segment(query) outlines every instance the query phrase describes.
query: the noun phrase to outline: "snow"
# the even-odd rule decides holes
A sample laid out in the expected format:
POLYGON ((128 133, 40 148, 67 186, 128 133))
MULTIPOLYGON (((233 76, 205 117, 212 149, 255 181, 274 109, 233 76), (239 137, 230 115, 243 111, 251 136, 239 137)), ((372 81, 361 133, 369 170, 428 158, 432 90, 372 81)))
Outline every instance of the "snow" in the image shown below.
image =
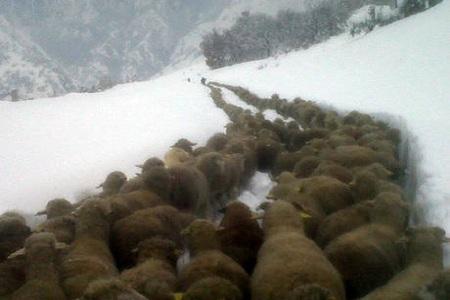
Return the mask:
POLYGON ((215 71, 207 75, 210 80, 249 88, 253 92, 266 98, 276 92, 282 97, 292 99, 299 96, 305 99, 317 101, 321 104, 334 107, 342 112, 354 110, 375 114, 403 129, 410 146, 409 154, 411 179, 416 181, 416 211, 419 215, 419 221, 441 226, 450 234, 450 151, 450 1, 446 0, 440 4, 424 12, 394 23, 388 26, 377 28, 368 35, 353 39, 347 35, 342 35, 304 51, 299 51, 281 57, 252 62, 215 71))
POLYGON ((217 132, 223 132, 224 126, 228 120, 225 114, 215 107, 209 96, 209 90, 200 84, 200 80, 189 83, 182 71, 166 77, 147 82, 122 85, 102 93, 94 94, 70 94, 63 97, 13 103, 9 102, 0 102, 0 166, 3 176, 0 177, 0 190, 1 194, 0 213, 12 208, 31 213, 43 208, 48 201, 57 197, 65 197, 73 202, 82 195, 94 191, 94 187, 101 183, 109 172, 118 169, 131 176, 139 170, 134 166, 152 156, 162 157, 165 152, 177 139, 184 137, 198 143, 205 143, 208 137, 217 132))

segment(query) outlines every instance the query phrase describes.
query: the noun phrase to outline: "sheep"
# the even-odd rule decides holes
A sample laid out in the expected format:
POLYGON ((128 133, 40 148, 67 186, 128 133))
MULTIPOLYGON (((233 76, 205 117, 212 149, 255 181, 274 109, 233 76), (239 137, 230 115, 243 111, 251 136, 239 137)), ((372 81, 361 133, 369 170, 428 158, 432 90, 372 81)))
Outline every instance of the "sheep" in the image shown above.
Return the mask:
POLYGON ((119 191, 119 194, 123 194, 132 192, 137 191, 143 189, 144 184, 141 176, 136 176, 126 181, 119 191))
POLYGON ((291 204, 281 200, 273 203, 264 216, 263 223, 265 235, 265 240, 258 254, 258 262, 251 279, 252 298, 260 300, 279 299, 296 299, 295 294, 308 295, 312 285, 319 286, 333 295, 325 299, 345 299, 345 290, 340 276, 313 241, 305 237, 303 231, 303 224, 299 214, 291 204), (304 288, 304 292, 300 291, 299 288, 304 288))
POLYGON ((208 140, 205 146, 213 151, 219 152, 224 149, 224 148, 228 142, 228 136, 222 133, 217 133, 208 139, 208 140))
POLYGON ((402 262, 400 253, 396 242, 404 231, 407 223, 409 212, 408 206, 397 194, 389 193, 383 193, 377 196, 374 207, 370 212, 371 223, 360 227, 344 234, 331 241, 324 250, 328 258, 340 272, 343 278, 347 288, 348 297, 359 297, 363 296, 375 288, 384 284, 401 269, 402 262))
POLYGON ((46 209, 35 214, 38 215, 46 215, 48 220, 49 219, 50 219, 63 216, 68 215, 75 209, 73 205, 67 200, 58 198, 59 199, 54 199, 49 201, 46 206, 46 209))
POLYGON ((374 300, 391 299, 406 300, 413 299, 415 295, 419 292, 420 288, 430 281, 437 277, 439 273, 443 268, 443 253, 442 244, 445 240, 445 231, 437 227, 419 227, 410 229, 406 232, 406 236, 402 242, 406 243, 406 268, 404 269, 383 286, 376 289, 361 299, 368 300, 374 300))
POLYGON ((277 156, 283 149, 283 147, 281 143, 270 138, 261 138, 257 140, 256 147, 255 152, 256 150, 258 169, 261 171, 266 171, 272 169, 274 166, 275 160, 277 156))
POLYGON ((296 151, 300 150, 303 146, 305 146, 307 142, 315 138, 326 138, 329 134, 329 130, 321 128, 315 128, 313 129, 307 129, 303 131, 300 131, 293 135, 292 135, 290 140, 288 149, 291 151, 296 151))
POLYGON ((372 199, 377 195, 382 192, 389 192, 396 193, 404 197, 404 191, 397 185, 391 182, 383 180, 378 179, 376 175, 370 171, 364 170, 355 175, 353 181, 349 183, 349 187, 350 186, 354 194, 357 201, 372 199))
POLYGON ((366 172, 370 172, 375 175, 378 179, 387 180, 393 175, 393 172, 392 172, 387 169, 382 165, 379 163, 375 163, 362 167, 356 167, 352 169, 353 173, 356 174, 366 172))
POLYGON ((328 142, 329 144, 332 148, 336 148, 340 146, 345 146, 356 145, 356 141, 352 136, 341 134, 332 134, 328 137, 328 142))
POLYGON ((114 171, 107 176, 104 182, 100 184, 97 188, 102 188, 102 191, 99 196, 106 197, 112 195, 117 194, 122 186, 126 182, 127 178, 125 174, 119 171, 114 171))
POLYGON ((197 145, 197 144, 192 142, 187 139, 183 138, 181 138, 173 145, 170 147, 175 147, 183 150, 190 154, 194 153, 193 152, 193 146, 197 145))
POLYGON ((142 171, 142 173, 146 172, 155 167, 163 167, 165 166, 164 161, 156 157, 152 157, 148 159, 141 165, 136 165, 136 167, 140 168, 142 171))
POLYGON ((249 277, 243 268, 231 258, 220 251, 220 243, 216 233, 216 229, 212 223, 206 220, 201 219, 197 219, 186 228, 183 233, 186 237, 191 257, 190 263, 182 269, 178 276, 179 286, 182 291, 188 290, 195 282, 208 277, 215 276, 226 279, 238 287, 244 296, 248 294, 248 289, 249 277))
POLYGON ((210 152, 205 154, 198 157, 196 164, 197 169, 201 171, 205 176, 208 182, 210 194, 211 199, 220 199, 226 191, 226 185, 228 180, 227 175, 225 168, 226 163, 224 157, 221 153, 215 152, 210 152))
POLYGON ((293 152, 283 151, 278 154, 276 158, 275 163, 272 169, 272 175, 276 176, 285 171, 293 171, 296 164, 306 157, 311 156, 315 156, 318 151, 307 145, 298 151, 293 152))
POLYGON ((213 299, 228 300, 244 300, 241 291, 232 283, 228 280, 220 277, 207 277, 196 282, 192 284, 186 292, 182 296, 182 300, 209 300, 213 299))
POLYGON ((221 248, 224 253, 232 258, 237 262, 250 274, 253 270, 256 263, 256 254, 262 244, 263 238, 263 233, 257 222, 254 218, 248 206, 241 202, 237 201, 232 201, 224 208, 224 216, 220 224, 221 229, 218 234, 220 240, 221 248))
POLYGON ((11 294, 21 286, 24 284, 26 277, 26 260, 19 256, 16 256, 8 259, 1 263, 0 264, 0 299, 4 299, 11 294))
POLYGON ((369 210, 373 208, 373 202, 369 201, 364 201, 351 206, 337 211, 327 216, 323 220, 318 227, 315 237, 316 243, 323 248, 331 241, 343 234, 370 222, 369 210))
POLYGON ((153 237, 140 242, 137 247, 138 257, 138 265, 130 269, 124 270, 120 276, 121 280, 128 285, 150 299, 160 299, 157 294, 161 294, 161 289, 155 289, 151 287, 166 287, 166 296, 170 297, 175 290, 177 281, 175 268, 176 262, 181 253, 176 244, 171 240, 153 237))
POLYGON ((53 234, 49 233, 35 233, 26 239, 24 247, 24 251, 26 256, 26 282, 10 296, 12 300, 26 300, 31 299, 54 300, 63 300, 67 298, 59 285, 59 275, 56 267, 57 259, 57 250, 65 247, 57 243, 53 234))
POLYGON ((26 225, 24 217, 17 213, 5 213, 0 216, 0 262, 4 261, 11 253, 21 248, 25 240, 31 233, 31 229, 26 225))
POLYGON ((442 271, 432 280, 426 285, 421 288, 414 299, 415 300, 445 300, 450 298, 450 269, 445 269, 447 270, 442 271))
POLYGON ((148 299, 133 289, 129 287, 118 279, 114 278, 108 278, 106 279, 100 279, 90 282, 84 294, 78 299, 83 300, 106 300, 115 299, 138 300, 144 300, 148 299))
POLYGON ((182 149, 174 147, 167 152, 166 153, 164 157, 164 161, 167 168, 173 167, 184 163, 192 159, 192 156, 187 152, 182 149))
POLYGON ((307 178, 299 180, 298 185, 298 192, 309 195, 315 199, 326 214, 329 214, 343 208, 347 207, 353 203, 353 197, 349 186, 342 182, 334 178, 326 176, 315 176, 313 177, 307 178))
POLYGON ((97 279, 104 278, 109 278, 118 274, 113 257, 109 248, 110 229, 111 219, 110 221, 111 208, 108 199, 94 198, 86 201, 75 213, 77 217, 75 239, 72 244, 68 254, 62 259, 61 266, 61 272, 62 286, 66 294, 69 299, 75 299, 81 297, 90 282, 97 279))
POLYGON ((333 161, 345 167, 350 168, 368 165, 377 162, 377 153, 373 150, 369 148, 355 145, 348 146, 340 146, 333 150, 328 150, 321 153, 322 158, 324 159, 333 161))
POLYGON ((255 151, 253 149, 253 141, 254 140, 242 137, 231 139, 230 140, 223 150, 223 153, 228 154, 241 154, 243 159, 243 170, 241 176, 240 175, 241 180, 240 185, 245 187, 256 171, 257 167, 257 159, 255 151))
POLYGON ((353 176, 352 171, 345 167, 330 161, 322 161, 315 169, 312 173, 311 175, 314 176, 327 176, 335 178, 344 183, 348 184, 353 180, 353 176))
POLYGON ((198 170, 195 166, 183 165, 179 165, 168 169, 171 180, 171 191, 169 203, 182 211, 189 212, 199 217, 208 217, 212 215, 209 191, 208 182, 204 174, 198 170))
POLYGON ((148 171, 141 174, 143 185, 143 189, 152 191, 164 200, 170 199, 171 185, 171 178, 169 173, 167 169, 163 167, 154 167, 148 171))
POLYGON ((136 261, 132 251, 136 248, 139 242, 145 239, 157 236, 170 239, 176 242, 180 245, 181 241, 180 231, 192 221, 192 218, 184 217, 175 207, 165 205, 139 210, 129 216, 118 221, 113 225, 112 234, 111 246, 117 260, 119 268, 123 268, 131 266, 136 261))
POLYGON ((122 194, 117 195, 112 197, 107 200, 110 205, 110 219, 114 222, 128 216, 134 212, 138 210, 153 207, 160 205, 168 203, 155 193, 151 191, 145 190, 139 190, 133 192, 122 194))
POLYGON ((73 215, 65 215, 56 217, 49 219, 42 223, 38 225, 34 231, 37 232, 46 232, 54 234, 57 241, 68 244, 72 243, 75 237, 75 233, 76 219, 73 215))
POLYGON ((305 157, 296 163, 294 167, 293 172, 297 178, 304 178, 309 177, 322 161, 319 157, 312 155, 305 157))

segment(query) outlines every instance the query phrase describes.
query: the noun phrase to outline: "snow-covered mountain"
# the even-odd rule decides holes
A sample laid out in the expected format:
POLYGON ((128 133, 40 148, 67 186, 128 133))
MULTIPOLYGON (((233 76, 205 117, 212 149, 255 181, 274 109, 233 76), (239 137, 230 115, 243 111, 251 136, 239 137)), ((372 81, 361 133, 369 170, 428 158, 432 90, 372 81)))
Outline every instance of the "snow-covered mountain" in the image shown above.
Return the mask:
POLYGON ((23 98, 34 97, 44 97, 62 94, 72 89, 71 80, 66 76, 64 71, 47 56, 45 52, 39 45, 35 43, 24 33, 9 23, 5 18, 0 15, 0 99, 4 98, 16 89, 18 96, 23 98))
POLYGON ((18 88, 21 98, 32 98, 57 95, 92 87, 102 81, 117 83, 147 79, 160 72, 165 68, 171 70, 188 65, 200 56, 199 44, 202 35, 216 27, 223 28, 231 25, 243 11, 262 12, 273 14, 282 9, 303 10, 303 0, 159 0, 62 0, 58 1, 44 0, 1 0, 0 5, 0 43, 7 46, 2 47, 0 61, 0 96, 18 88))

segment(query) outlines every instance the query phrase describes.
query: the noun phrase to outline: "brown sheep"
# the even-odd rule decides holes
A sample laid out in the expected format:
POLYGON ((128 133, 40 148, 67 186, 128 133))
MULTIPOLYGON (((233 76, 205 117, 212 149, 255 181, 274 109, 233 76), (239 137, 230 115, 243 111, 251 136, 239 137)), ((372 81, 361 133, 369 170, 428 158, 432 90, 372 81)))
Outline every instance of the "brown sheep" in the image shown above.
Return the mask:
POLYGON ((98 195, 100 196, 105 197, 112 195, 117 194, 122 186, 126 182, 127 178, 125 174, 119 171, 114 171, 107 176, 104 182, 100 184, 97 188, 102 188, 102 192, 98 195))
POLYGON ((305 146, 307 142, 315 138, 325 138, 329 135, 329 131, 325 129, 315 128, 313 129, 307 129, 303 131, 300 131, 293 135, 292 135, 289 143, 289 147, 288 147, 290 151, 296 151, 300 150, 303 146, 305 146))
POLYGON ((24 249, 26 257, 26 282, 17 290, 11 295, 11 300, 27 300, 31 299, 54 300, 63 300, 67 298, 59 285, 59 275, 56 267, 57 251, 61 246, 57 244, 54 235, 50 233, 36 233, 27 238, 24 249))
POLYGON ((94 198, 86 201, 75 213, 77 217, 75 240, 72 244, 67 255, 62 259, 61 266, 61 280, 65 293, 69 299, 75 299, 81 297, 90 282, 97 279, 110 277, 118 274, 113 257, 109 249, 110 219, 111 209, 110 204, 106 199, 94 198))
POLYGON ((159 286, 163 286, 167 287, 166 294, 167 298, 171 297, 176 288, 177 283, 175 266, 178 258, 181 253, 174 242, 166 239, 156 238, 152 238, 140 242, 137 247, 138 257, 138 265, 130 269, 124 270, 120 276, 121 280, 140 293, 150 299, 161 300, 165 299, 157 294, 161 294, 161 289, 152 289, 152 287, 159 286))
POLYGON ((34 232, 46 232, 53 233, 57 241, 63 243, 70 244, 74 240, 75 234, 76 218, 70 214, 69 216, 65 216, 55 217, 45 221, 37 226, 34 232))
POLYGON ((378 179, 376 175, 369 171, 363 171, 354 175, 354 180, 349 184, 351 188, 356 200, 359 201, 370 199, 372 199, 377 195, 382 192, 389 192, 396 193, 402 196, 404 195, 403 190, 397 185, 391 182, 383 180, 378 179))
POLYGON ((369 212, 373 207, 373 202, 368 201, 364 201, 351 206, 337 211, 327 216, 320 224, 317 229, 317 232, 315 238, 316 243, 323 248, 331 241, 343 234, 370 222, 369 212))
POLYGON ((185 151, 190 154, 194 153, 192 147, 196 145, 198 145, 197 144, 190 141, 188 139, 182 138, 183 139, 179 139, 174 145, 170 146, 173 147, 179 148, 185 151))
POLYGON ((133 192, 121 194, 112 197, 107 200, 110 205, 110 216, 112 221, 114 222, 131 214, 138 210, 153 207, 167 203, 168 202, 163 201, 162 198, 155 193, 151 191, 143 190, 139 190, 133 192))
POLYGON ((321 153, 322 158, 333 161, 345 167, 350 168, 368 165, 377 162, 377 153, 373 150, 369 148, 355 145, 351 145, 349 146, 340 146, 333 150, 326 150, 321 153))
POLYGON ((168 171, 171 179, 171 192, 169 202, 179 210, 191 213, 199 217, 209 217, 212 215, 209 191, 208 182, 204 174, 198 170, 195 166, 184 165, 181 165, 170 168, 168 171))
POLYGON ((329 214, 343 208, 347 207, 353 203, 353 198, 349 186, 342 182, 334 178, 326 176, 317 176, 308 178, 301 179, 298 184, 298 192, 309 195, 315 199, 326 214, 329 214))
POLYGON ((155 193, 159 196, 164 200, 170 199, 171 185, 171 178, 169 173, 167 169, 163 167, 154 167, 146 172, 142 173, 143 188, 151 191, 155 193))
POLYGON ((135 261, 135 256, 133 251, 141 241, 149 238, 156 237, 167 238, 174 241, 181 246, 181 240, 180 231, 193 220, 189 218, 185 218, 175 207, 164 205, 137 211, 131 215, 118 221, 113 225, 111 245, 120 268, 125 268, 131 266, 135 261))
POLYGON ((398 248, 397 241, 405 229, 409 214, 408 207, 398 195, 390 193, 384 193, 379 195, 374 207, 370 213, 371 223, 360 227, 344 234, 331 241, 324 250, 328 258, 340 272, 345 282, 349 297, 359 297, 363 296, 375 288, 384 284, 401 269, 401 254, 398 248))
POLYGON ((257 140, 256 146, 256 150, 255 148, 257 158, 258 170, 262 171, 266 171, 271 169, 274 167, 276 156, 284 149, 281 143, 272 139, 268 138, 261 138, 257 140))
POLYGON ((187 239, 191 257, 191 262, 181 270, 178 278, 180 289, 185 292, 196 282, 205 278, 215 276, 228 280, 239 288, 243 295, 247 295, 249 279, 247 274, 244 269, 231 258, 220 251, 220 243, 214 225, 209 221, 197 219, 187 228, 183 232, 187 239))
POLYGON ((330 161, 322 161, 317 167, 311 175, 314 176, 327 176, 335 178, 344 183, 348 184, 353 180, 353 176, 352 171, 345 167, 330 161))
POLYGON ((8 255, 22 247, 25 240, 31 233, 30 228, 26 225, 24 217, 16 213, 5 213, 0 216, 0 262, 4 261, 8 256, 8 255))
POLYGON ((414 299, 415 300, 445 300, 450 298, 450 268, 443 271, 435 278, 420 290, 414 299))
POLYGON ((187 152, 182 149, 174 147, 167 152, 166 153, 164 157, 164 161, 167 168, 169 168, 177 166, 189 161, 192 159, 192 156, 187 152))
POLYGON ((305 157, 296 163, 294 167, 293 172, 297 178, 305 178, 310 176, 319 165, 322 161, 319 157, 311 155, 305 157))
POLYGON ((353 173, 356 174, 366 172, 370 172, 375 175, 378 179, 387 180, 394 174, 379 163, 374 163, 367 166, 361 167, 357 167, 352 169, 353 173))
POLYGON ((143 189, 144 184, 141 176, 135 176, 137 177, 130 178, 121 188, 119 192, 119 194, 129 193, 143 189))
POLYGON ((225 134, 221 133, 217 133, 208 139, 208 140, 205 146, 213 151, 219 152, 222 151, 228 142, 228 138, 225 134))
POLYGON ((410 229, 406 232, 406 236, 403 242, 406 242, 406 268, 399 273, 383 286, 376 289, 361 299, 368 300, 382 300, 386 299, 407 300, 413 299, 415 295, 419 292, 420 288, 430 281, 437 277, 439 273, 443 268, 443 254, 442 243, 446 241, 445 236, 445 231, 437 227, 423 227, 410 229))
POLYGON ((237 201, 231 201, 226 207, 224 211, 225 213, 220 225, 222 229, 218 233, 221 245, 221 248, 224 253, 232 258, 237 262, 250 274, 253 270, 256 263, 256 255, 263 241, 263 233, 257 222, 254 218, 248 206, 241 202, 237 201))
POLYGON ((182 300, 209 300, 213 299, 228 300, 244 300, 241 291, 232 283, 228 280, 220 277, 207 277, 196 282, 192 284, 188 290, 182 295, 182 300))
POLYGON ((275 176, 280 174, 284 171, 293 171, 296 164, 306 157, 313 156, 317 155, 317 150, 316 150, 309 146, 306 146, 298 151, 292 152, 284 151, 280 152, 276 158, 276 160, 271 173, 275 176))
POLYGON ((53 199, 48 202, 46 206, 46 209, 37 213, 36 215, 46 215, 48 220, 49 219, 50 219, 63 216, 68 215, 75 209, 74 207, 68 200, 64 199, 53 199))
POLYGON ((19 288, 24 284, 26 277, 26 260, 22 257, 17 256, 0 263, 0 299, 9 299, 6 297, 19 288))
POLYGON ((275 201, 264 216, 263 224, 265 233, 265 241, 258 254, 258 261, 251 280, 252 298, 260 300, 283 299, 298 299, 293 297, 298 294, 303 295, 309 295, 297 289, 304 287, 307 291, 311 285, 316 285, 328 291, 333 296, 325 299, 336 299, 341 300, 345 299, 345 293, 342 281, 338 273, 314 242, 304 236, 302 221, 299 214, 292 205, 284 201, 275 201))
POLYGON ((156 157, 152 157, 148 159, 141 165, 137 165, 135 166, 141 169, 142 169, 142 173, 146 172, 155 167, 163 167, 165 166, 163 161, 160 159, 156 157))
POLYGON ((100 279, 90 282, 83 296, 78 299, 83 300, 109 300, 113 299, 140 300, 147 300, 147 298, 135 291, 119 280, 114 278, 107 278, 103 279, 100 279))

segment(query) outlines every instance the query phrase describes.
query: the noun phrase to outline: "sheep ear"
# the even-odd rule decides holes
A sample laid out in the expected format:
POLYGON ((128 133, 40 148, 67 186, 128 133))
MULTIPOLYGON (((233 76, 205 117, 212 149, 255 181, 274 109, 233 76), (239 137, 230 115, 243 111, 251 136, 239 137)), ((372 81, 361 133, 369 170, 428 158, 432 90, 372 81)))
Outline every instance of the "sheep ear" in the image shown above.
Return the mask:
POLYGON ((306 212, 301 211, 300 214, 300 218, 301 216, 302 220, 307 219, 313 218, 312 217, 311 215, 306 213, 306 212))
POLYGON ((11 259, 20 258, 26 256, 26 252, 25 248, 22 248, 18 250, 9 255, 7 259, 11 259))
POLYGON ((45 210, 43 210, 38 212, 34 215, 37 216, 46 215, 47 213, 47 211, 45 210))
POLYGON ((66 243, 60 242, 56 242, 55 247, 56 250, 63 250, 69 247, 66 243))
POLYGON ((182 293, 174 293, 174 300, 181 300, 183 299, 183 295, 185 294, 182 293))

